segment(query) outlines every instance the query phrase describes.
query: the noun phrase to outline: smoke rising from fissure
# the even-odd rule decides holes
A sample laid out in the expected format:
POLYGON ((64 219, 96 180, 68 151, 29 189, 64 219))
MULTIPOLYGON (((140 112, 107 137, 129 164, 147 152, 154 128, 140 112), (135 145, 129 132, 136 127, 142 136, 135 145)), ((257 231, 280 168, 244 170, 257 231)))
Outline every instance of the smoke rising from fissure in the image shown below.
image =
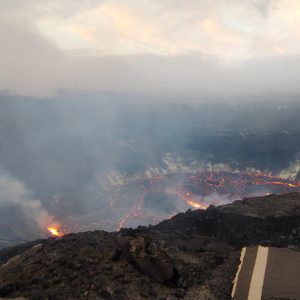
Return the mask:
MULTIPOLYGON (((152 224, 190 207, 200 208, 215 204, 223 204, 247 195, 256 195, 295 190, 299 176, 300 125, 299 121, 300 107, 298 102, 294 100, 281 102, 268 99, 264 102, 198 103, 187 104, 163 103, 141 103, 135 100, 121 100, 116 95, 86 94, 63 94, 51 99, 36 99, 2 94, 0 104, 0 132, 2 141, 0 145, 1 184, 0 199, 3 215, 2 227, 15 226, 40 236, 48 225, 58 224, 64 232, 95 229, 116 230, 121 227, 152 224), (243 177, 242 173, 251 174, 263 173, 268 177, 243 177), (217 172, 228 172, 220 177, 217 172), (196 172, 209 172, 202 175, 196 172), (287 177, 290 181, 281 180, 287 177)), ((22 239, 26 240, 28 233, 24 233, 22 239)), ((14 240, 21 240, 17 235, 14 240)))

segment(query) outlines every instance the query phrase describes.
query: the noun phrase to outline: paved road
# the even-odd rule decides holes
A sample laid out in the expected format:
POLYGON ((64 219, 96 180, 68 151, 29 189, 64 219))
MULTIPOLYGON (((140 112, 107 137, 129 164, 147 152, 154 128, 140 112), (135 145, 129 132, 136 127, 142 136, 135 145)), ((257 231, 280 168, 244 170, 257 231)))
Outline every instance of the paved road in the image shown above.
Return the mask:
POLYGON ((300 300, 300 251, 298 251, 286 248, 272 248, 259 246, 257 247, 251 247, 243 248, 241 254, 241 263, 237 272, 233 288, 232 295, 234 300, 277 300, 300 300))

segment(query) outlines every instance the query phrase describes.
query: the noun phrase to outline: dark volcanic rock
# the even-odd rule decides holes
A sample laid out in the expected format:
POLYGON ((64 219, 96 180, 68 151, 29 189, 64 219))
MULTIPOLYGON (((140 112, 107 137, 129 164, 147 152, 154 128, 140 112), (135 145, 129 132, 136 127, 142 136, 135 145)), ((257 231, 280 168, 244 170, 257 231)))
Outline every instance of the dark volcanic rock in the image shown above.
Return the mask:
POLYGON ((98 231, 66 235, 61 238, 43 240, 0 251, 0 297, 23 297, 31 299, 200 299, 230 299, 232 283, 239 261, 241 246, 262 244, 280 247, 289 246, 300 247, 300 194, 295 194, 259 198, 242 200, 223 207, 211 207, 205 211, 189 211, 180 214, 153 227, 140 227, 134 230, 125 229, 116 234, 98 231))
POLYGON ((280 195, 269 195, 264 197, 248 198, 244 198, 243 200, 239 200, 227 205, 217 207, 219 211, 225 212, 244 215, 263 218, 269 217, 292 216, 300 216, 299 193, 295 192, 296 193, 292 193, 280 195))
POLYGON ((185 214, 181 214, 174 217, 169 221, 165 222, 153 227, 153 229, 163 231, 172 231, 181 229, 185 234, 189 234, 193 233, 208 236, 215 240, 225 241, 234 246, 240 246, 260 244, 271 246, 286 246, 292 244, 300 244, 299 234, 294 234, 294 232, 300 225, 300 215, 296 216, 269 217, 265 218, 253 217, 223 212, 216 209, 206 211, 192 211, 185 214))
POLYGON ((152 281, 161 283, 166 282, 169 280, 171 280, 174 275, 172 264, 168 262, 163 261, 161 258, 149 257, 151 258, 146 258, 137 260, 137 266, 140 271, 145 275, 149 276, 152 281))

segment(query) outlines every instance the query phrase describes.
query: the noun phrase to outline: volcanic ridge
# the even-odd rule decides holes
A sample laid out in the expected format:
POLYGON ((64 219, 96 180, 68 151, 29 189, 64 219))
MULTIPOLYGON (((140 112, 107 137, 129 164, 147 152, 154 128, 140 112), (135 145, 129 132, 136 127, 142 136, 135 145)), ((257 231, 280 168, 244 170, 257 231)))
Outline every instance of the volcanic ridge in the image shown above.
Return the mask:
POLYGON ((211 299, 231 299, 231 293, 236 272, 240 263, 241 247, 261 245, 272 247, 287 247, 299 253, 300 248, 300 192, 285 194, 243 199, 230 204, 216 207, 211 205, 205 210, 191 210, 181 213, 154 226, 140 226, 135 229, 122 229, 117 232, 93 231, 81 233, 73 233, 60 237, 44 239, 0 250, 0 297, 6 298, 41 299, 211 299))

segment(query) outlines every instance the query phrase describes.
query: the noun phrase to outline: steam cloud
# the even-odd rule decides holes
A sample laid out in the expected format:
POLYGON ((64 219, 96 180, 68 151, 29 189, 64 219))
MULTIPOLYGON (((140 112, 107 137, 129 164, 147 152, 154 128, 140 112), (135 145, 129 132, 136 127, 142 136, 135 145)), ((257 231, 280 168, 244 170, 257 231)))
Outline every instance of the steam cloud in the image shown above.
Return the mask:
MULTIPOLYGON (((31 228, 35 234, 37 233, 41 234, 45 229, 45 227, 54 222, 54 218, 44 209, 42 204, 40 200, 33 199, 33 193, 28 190, 23 183, 18 180, 6 172, 0 169, 0 200, 1 214, 2 220, 11 216, 5 216, 6 213, 13 210, 15 214, 19 210, 24 218, 24 221, 38 226, 38 228, 31 228)), ((14 221, 17 221, 12 219, 11 222, 14 226, 14 221)))
MULTIPOLYGON (((3 231, 15 232, 11 242, 23 240, 28 240, 28 231, 38 237, 48 224, 72 215, 75 225, 77 220, 85 221, 86 225, 85 229, 98 229, 114 230, 117 221, 134 206, 134 202, 144 190, 143 185, 130 186, 131 182, 152 177, 201 169, 208 170, 261 171, 291 178, 299 178, 299 162, 300 134, 295 128, 300 128, 300 105, 294 100, 282 102, 278 101, 250 102, 182 104, 168 103, 155 104, 139 102, 137 98, 123 98, 115 94, 100 94, 96 93, 72 94, 63 93, 51 99, 39 99, 0 94, 0 164, 2 168, 0 175, 0 199, 1 213, 0 248, 3 231), (122 210, 108 210, 119 187, 128 183, 128 193, 120 198, 122 210), (19 228, 27 231, 22 233, 19 228)), ((147 195, 143 208, 152 213, 161 212, 168 214, 172 212, 183 211, 189 207, 173 195, 147 195)), ((200 200, 206 204, 223 204, 231 201, 227 196, 214 194, 200 200)), ((125 222, 126 226, 134 226, 125 222)))

